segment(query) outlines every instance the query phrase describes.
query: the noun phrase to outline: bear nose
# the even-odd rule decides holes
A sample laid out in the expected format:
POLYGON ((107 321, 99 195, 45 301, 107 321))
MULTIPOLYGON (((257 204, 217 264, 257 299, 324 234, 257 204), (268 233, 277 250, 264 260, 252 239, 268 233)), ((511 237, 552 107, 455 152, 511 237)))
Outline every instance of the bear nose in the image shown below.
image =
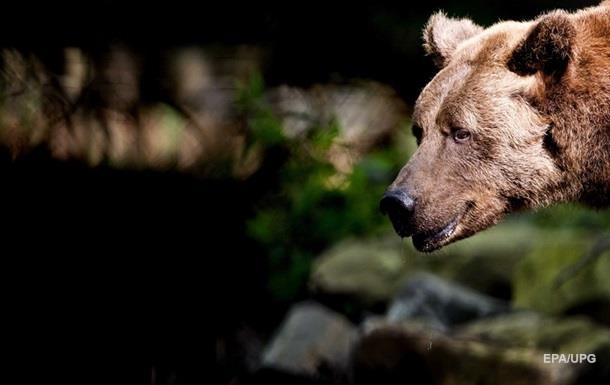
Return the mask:
POLYGON ((380 209, 383 215, 387 214, 389 217, 397 234, 402 237, 407 237, 411 235, 411 232, 408 225, 415 206, 414 199, 409 196, 405 191, 396 189, 385 192, 380 202, 380 209))

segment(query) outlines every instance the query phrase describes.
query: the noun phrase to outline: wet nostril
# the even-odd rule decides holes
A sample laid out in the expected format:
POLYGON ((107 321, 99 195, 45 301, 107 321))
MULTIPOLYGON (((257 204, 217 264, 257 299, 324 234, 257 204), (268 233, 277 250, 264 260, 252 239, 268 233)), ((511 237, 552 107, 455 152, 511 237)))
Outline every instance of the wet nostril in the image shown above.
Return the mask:
POLYGON ((414 208, 414 200, 406 193, 400 190, 390 190, 385 193, 380 202, 380 209, 382 213, 388 215, 396 232, 403 237, 412 235, 409 224, 414 208))
POLYGON ((414 202, 412 198, 406 193, 401 190, 390 190, 385 193, 382 198, 380 202, 380 210, 384 215, 386 214, 397 213, 408 214, 412 212, 414 207, 414 202))

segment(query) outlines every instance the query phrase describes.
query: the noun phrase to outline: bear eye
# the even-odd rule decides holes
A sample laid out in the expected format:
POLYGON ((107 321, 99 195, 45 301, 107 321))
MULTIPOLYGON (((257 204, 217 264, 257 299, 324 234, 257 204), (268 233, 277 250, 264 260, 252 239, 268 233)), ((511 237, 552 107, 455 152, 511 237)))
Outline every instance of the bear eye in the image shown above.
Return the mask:
POLYGON ((467 141, 471 138, 471 133, 467 129, 459 128, 460 129, 456 129, 453 133, 453 138, 456 142, 461 143, 463 143, 467 141))

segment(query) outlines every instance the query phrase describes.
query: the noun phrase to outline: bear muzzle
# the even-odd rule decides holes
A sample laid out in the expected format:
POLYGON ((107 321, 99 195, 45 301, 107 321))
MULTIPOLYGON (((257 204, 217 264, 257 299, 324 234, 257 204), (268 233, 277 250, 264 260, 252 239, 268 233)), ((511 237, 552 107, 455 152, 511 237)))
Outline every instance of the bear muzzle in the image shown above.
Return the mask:
POLYGON ((466 229, 461 225, 462 220, 470 211, 475 206, 473 201, 467 201, 464 205, 460 205, 451 216, 447 216, 447 220, 441 220, 433 222, 428 221, 422 222, 415 219, 416 199, 402 189, 391 189, 384 194, 380 202, 380 210, 384 215, 388 215, 396 233, 401 237, 412 237, 413 243, 416 249, 423 252, 430 252, 440 248, 465 234, 466 229))

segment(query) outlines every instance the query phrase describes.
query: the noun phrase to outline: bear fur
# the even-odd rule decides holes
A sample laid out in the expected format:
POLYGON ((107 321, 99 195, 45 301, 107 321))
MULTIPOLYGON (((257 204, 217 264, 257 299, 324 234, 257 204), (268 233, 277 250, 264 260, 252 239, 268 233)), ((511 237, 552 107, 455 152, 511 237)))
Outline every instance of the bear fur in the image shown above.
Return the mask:
POLYGON ((532 21, 522 22, 507 21, 483 28, 466 19, 453 19, 440 12, 432 16, 424 29, 424 47, 440 70, 421 93, 416 103, 413 116, 413 131, 419 141, 419 147, 389 189, 404 192, 416 202, 408 218, 403 218, 414 237, 415 246, 422 251, 431 251, 453 241, 467 237, 496 223, 506 214, 515 210, 535 208, 559 202, 579 202, 598 208, 610 206, 610 0, 597 6, 570 13, 560 10, 549 12, 532 21))

